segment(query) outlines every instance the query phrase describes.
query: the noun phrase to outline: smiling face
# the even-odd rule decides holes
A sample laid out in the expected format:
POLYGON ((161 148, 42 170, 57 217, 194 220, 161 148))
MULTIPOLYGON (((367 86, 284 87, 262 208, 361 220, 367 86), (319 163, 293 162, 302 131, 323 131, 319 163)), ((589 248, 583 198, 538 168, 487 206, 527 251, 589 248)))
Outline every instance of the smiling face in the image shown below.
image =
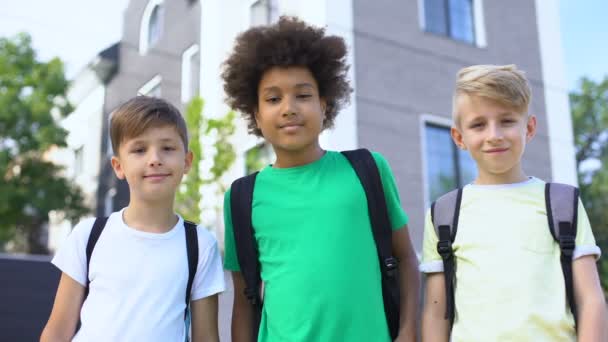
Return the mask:
POLYGON ((266 140, 272 145, 277 155, 284 153, 300 153, 318 148, 318 138, 323 129, 324 114, 326 107, 325 101, 320 97, 317 83, 310 71, 306 67, 294 66, 290 67, 273 67, 264 72, 258 86, 258 106, 255 116, 257 126, 266 140))
POLYGON ((188 172, 191 166, 193 157, 191 151, 186 151, 183 141, 176 128, 170 125, 164 125, 159 127, 152 127, 147 129, 141 134, 132 138, 128 138, 121 142, 116 156, 112 157, 111 163, 116 175, 120 179, 125 179, 129 185, 131 200, 148 202, 165 201, 173 201, 176 190, 181 181, 184 174, 188 172))
POLYGON ((478 178, 475 183, 482 184, 496 184, 513 183, 526 180, 521 165, 521 161, 525 148, 526 143, 530 141, 536 132, 536 117, 520 113, 483 98, 462 94, 457 97, 455 101, 457 120, 456 126, 451 129, 452 138, 459 148, 468 150, 471 156, 476 162, 478 170, 478 178))

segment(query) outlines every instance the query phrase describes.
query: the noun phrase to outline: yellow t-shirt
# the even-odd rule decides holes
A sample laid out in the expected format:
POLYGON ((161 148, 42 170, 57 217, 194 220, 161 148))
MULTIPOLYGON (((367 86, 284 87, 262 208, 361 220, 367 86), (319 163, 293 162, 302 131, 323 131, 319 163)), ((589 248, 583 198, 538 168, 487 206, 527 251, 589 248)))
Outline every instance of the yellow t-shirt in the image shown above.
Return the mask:
MULTIPOLYGON (((456 283, 455 298, 456 316, 452 331, 452 341, 536 341, 576 341, 574 321, 566 300, 564 280, 560 262, 560 249, 549 231, 544 198, 544 182, 534 177, 522 183, 497 185, 468 185, 464 187, 457 232, 453 247, 456 260, 456 283)), ((443 265, 440 256, 437 252, 437 237, 432 224, 429 211, 426 216, 421 271, 425 273, 443 272, 443 265)), ((573 258, 589 255, 600 256, 600 250, 596 245, 586 212, 579 200, 576 246, 573 258)))

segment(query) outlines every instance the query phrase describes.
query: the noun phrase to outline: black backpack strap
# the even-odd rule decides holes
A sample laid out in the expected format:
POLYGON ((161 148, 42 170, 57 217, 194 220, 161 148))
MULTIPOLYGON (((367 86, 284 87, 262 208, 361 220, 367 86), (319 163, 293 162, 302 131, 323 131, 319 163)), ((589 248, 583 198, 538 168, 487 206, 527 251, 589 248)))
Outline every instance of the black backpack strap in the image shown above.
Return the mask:
POLYGON ((545 198, 547 215, 550 231, 552 235, 559 245, 561 253, 560 261, 564 277, 567 301, 574 318, 576 327, 578 321, 577 312, 577 308, 574 295, 572 265, 573 261, 572 259, 575 247, 575 243, 577 232, 578 200, 579 192, 577 188, 569 185, 557 183, 546 183, 545 188, 545 198))
POLYGON ((257 341, 262 312, 261 283, 259 256, 258 246, 254 234, 254 228, 252 222, 252 213, 253 193, 257 172, 238 179, 232 183, 230 197, 231 214, 236 251, 239 264, 245 283, 245 295, 253 307, 253 322, 252 341, 257 341))
POLYGON ((105 227, 108 217, 99 217, 95 219, 95 220, 88 239, 86 249, 86 284, 85 288, 84 299, 88 296, 89 288, 89 269, 92 253, 99 238, 102 232, 105 227))
POLYGON ((188 262, 188 279, 185 296, 186 308, 184 314, 185 319, 188 313, 190 302, 192 287, 198 264, 199 251, 198 247, 198 238, 197 227, 195 223, 188 221, 184 220, 184 224, 186 243, 186 247, 188 262))
POLYGON ((431 217, 438 239, 437 250, 443 261, 446 295, 446 310, 445 319, 449 320, 451 325, 453 325, 455 316, 455 299, 454 295, 455 289, 455 259, 452 245, 456 236, 458 225, 459 214, 463 189, 459 188, 445 194, 436 200, 431 207, 431 217))
POLYGON ((383 297, 385 313, 390 333, 393 340, 397 337, 399 328, 400 308, 400 297, 398 273, 398 263, 397 259, 393 257, 392 248, 392 231, 385 196, 381 179, 375 160, 371 152, 366 149, 356 149, 358 150, 344 151, 341 153, 348 159, 356 173, 362 185, 366 195, 369 215, 378 256, 381 268, 383 297))

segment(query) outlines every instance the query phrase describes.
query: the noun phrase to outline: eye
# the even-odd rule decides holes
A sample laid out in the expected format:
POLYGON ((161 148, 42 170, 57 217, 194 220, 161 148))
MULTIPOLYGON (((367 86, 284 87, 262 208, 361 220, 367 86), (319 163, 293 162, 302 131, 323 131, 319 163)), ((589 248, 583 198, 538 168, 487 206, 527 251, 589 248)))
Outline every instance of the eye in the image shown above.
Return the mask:
POLYGON ((480 122, 476 122, 471 124, 470 124, 469 128, 474 129, 478 129, 483 127, 484 125, 484 123, 480 122))
POLYGON ((131 153, 137 154, 141 154, 145 152, 145 148, 141 147, 143 148, 136 148, 132 150, 131 149, 131 153))
POLYGON ((505 124, 511 124, 516 123, 516 120, 515 120, 511 118, 506 118, 502 120, 502 123, 505 124))
POLYGON ((164 149, 162 150, 167 151, 174 151, 176 148, 172 146, 166 146, 162 148, 164 149))
POLYGON ((310 98, 313 96, 310 94, 300 94, 296 96, 298 97, 296 98, 305 99, 310 98))
POLYGON ((266 102, 271 104, 275 104, 279 102, 280 102, 280 98, 278 97, 270 97, 265 99, 266 102))

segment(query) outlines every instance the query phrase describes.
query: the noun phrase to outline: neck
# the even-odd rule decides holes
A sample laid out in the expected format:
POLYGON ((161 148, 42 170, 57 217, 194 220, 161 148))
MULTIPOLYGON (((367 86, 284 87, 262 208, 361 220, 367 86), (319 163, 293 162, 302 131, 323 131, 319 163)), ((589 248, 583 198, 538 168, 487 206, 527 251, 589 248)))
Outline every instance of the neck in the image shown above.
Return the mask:
POLYGON ((506 172, 498 174, 499 173, 483 172, 478 169, 478 176, 474 182, 475 184, 482 185, 512 184, 522 182, 528 179, 527 175, 524 172, 519 165, 506 172))
POLYGON ((277 157, 276 161, 273 166, 275 168, 287 168, 305 165, 313 162, 319 159, 323 156, 325 152, 319 145, 317 140, 316 143, 306 148, 297 151, 293 151, 283 150, 279 148, 275 148, 275 152, 277 157))
POLYGON ((173 210, 173 202, 162 201, 154 202, 144 202, 135 200, 131 200, 128 206, 123 213, 123 220, 128 226, 141 231, 155 233, 164 233, 172 229, 178 221, 178 218, 173 210))

